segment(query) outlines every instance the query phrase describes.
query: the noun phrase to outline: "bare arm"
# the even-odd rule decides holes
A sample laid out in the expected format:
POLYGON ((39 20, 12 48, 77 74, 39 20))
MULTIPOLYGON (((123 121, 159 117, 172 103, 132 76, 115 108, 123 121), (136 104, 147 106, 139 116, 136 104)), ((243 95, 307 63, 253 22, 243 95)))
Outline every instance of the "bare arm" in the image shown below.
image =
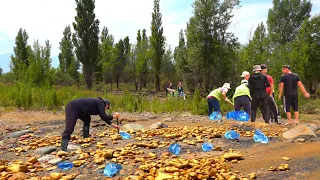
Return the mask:
POLYGON ((310 96, 308 92, 306 90, 304 86, 301 81, 298 81, 297 85, 298 83, 298 86, 306 98, 309 98, 310 96))
POLYGON ((274 83, 270 83, 270 96, 272 96, 274 91, 274 83))
POLYGON ((232 105, 234 105, 226 96, 226 92, 222 92, 222 97, 224 100, 232 105))
POLYGON ((282 95, 284 87, 284 83, 282 81, 279 85, 279 99, 281 100, 282 95))

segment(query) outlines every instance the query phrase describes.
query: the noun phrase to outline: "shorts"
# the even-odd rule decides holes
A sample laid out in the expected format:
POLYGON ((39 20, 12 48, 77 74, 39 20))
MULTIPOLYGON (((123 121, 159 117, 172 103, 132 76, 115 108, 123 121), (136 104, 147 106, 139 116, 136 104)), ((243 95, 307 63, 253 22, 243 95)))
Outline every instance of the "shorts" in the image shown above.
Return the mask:
POLYGON ((294 112, 298 112, 298 96, 294 96, 290 95, 291 96, 286 96, 284 97, 285 101, 285 108, 286 112, 290 112, 290 108, 292 107, 294 111, 294 112))

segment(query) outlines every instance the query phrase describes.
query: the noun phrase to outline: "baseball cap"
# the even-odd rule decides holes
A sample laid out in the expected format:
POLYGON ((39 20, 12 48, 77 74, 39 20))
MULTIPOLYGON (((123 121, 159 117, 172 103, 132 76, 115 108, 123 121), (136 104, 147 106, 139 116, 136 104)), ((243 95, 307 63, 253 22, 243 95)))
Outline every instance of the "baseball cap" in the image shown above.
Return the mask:
POLYGON ((291 67, 288 65, 283 65, 283 68, 287 68, 287 69, 291 70, 291 67))
POLYGON ((247 80, 243 80, 242 79, 241 84, 248 84, 248 81, 247 80))
POLYGON ((246 76, 251 74, 247 71, 243 71, 241 77, 245 77, 246 76))
POLYGON ((260 65, 261 69, 267 69, 267 65, 266 64, 262 64, 260 65))

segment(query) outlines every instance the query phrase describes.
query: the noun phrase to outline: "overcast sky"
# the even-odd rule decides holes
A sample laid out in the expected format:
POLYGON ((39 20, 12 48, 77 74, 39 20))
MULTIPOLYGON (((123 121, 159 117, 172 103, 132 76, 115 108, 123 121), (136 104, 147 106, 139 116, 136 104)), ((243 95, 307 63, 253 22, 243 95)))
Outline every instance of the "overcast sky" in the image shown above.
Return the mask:
MULTIPOLYGON (((25 28, 29 36, 29 42, 31 45, 36 38, 42 45, 47 38, 52 46, 52 56, 57 56, 59 52, 59 42, 62 37, 62 33, 66 25, 71 25, 76 14, 75 9, 75 0, 0 0, 1 4, 0 9, 0 54, 13 53, 14 40, 20 27, 25 28)), ((129 35, 131 43, 135 42, 137 30, 145 28, 150 36, 151 14, 153 10, 153 0, 96 0, 96 16, 100 21, 100 30, 106 25, 117 41, 129 35)), ((240 9, 235 11, 233 21, 230 30, 235 33, 241 43, 247 43, 251 30, 254 30, 258 23, 262 21, 266 21, 268 11, 272 6, 272 0, 243 0, 240 9)), ((160 0, 160 10, 163 16, 164 35, 166 36, 167 42, 173 49, 178 43, 178 34, 181 29, 185 29, 189 18, 192 14, 192 4, 195 0, 160 0)), ((313 4, 312 15, 320 12, 320 0, 310 0, 313 4)), ((6 69, 4 62, 0 62, 2 68, 6 69)), ((52 62, 56 66, 57 62, 52 62)))

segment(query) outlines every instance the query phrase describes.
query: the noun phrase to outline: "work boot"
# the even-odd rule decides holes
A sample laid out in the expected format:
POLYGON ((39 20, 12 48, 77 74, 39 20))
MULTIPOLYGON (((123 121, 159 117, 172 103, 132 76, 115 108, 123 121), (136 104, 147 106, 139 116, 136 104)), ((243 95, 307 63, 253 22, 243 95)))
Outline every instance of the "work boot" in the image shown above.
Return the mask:
POLYGON ((83 126, 83 136, 84 138, 88 138, 89 136, 89 126, 83 126))
POLYGON ((67 150, 69 139, 62 139, 61 144, 61 150, 66 152, 67 150))

